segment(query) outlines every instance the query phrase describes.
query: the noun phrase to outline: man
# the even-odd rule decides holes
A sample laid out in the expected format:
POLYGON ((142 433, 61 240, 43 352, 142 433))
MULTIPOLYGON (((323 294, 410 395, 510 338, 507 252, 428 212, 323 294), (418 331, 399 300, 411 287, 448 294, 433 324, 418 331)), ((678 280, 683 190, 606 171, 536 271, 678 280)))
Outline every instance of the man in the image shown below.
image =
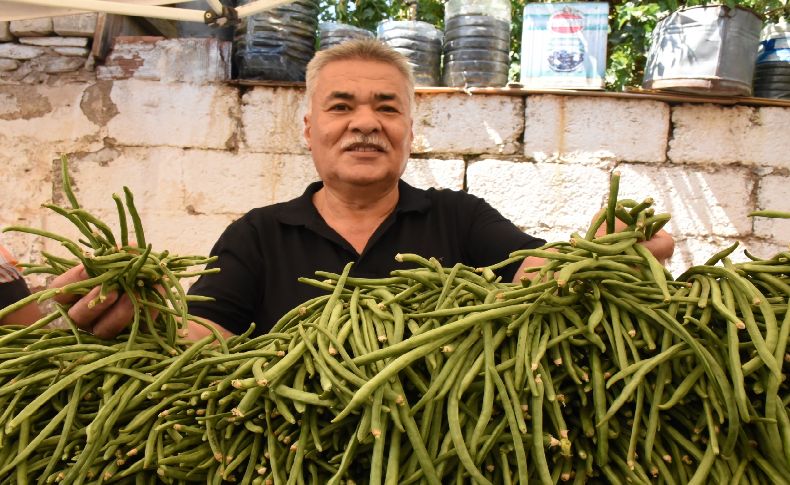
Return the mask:
MULTIPOLYGON (((212 250, 221 272, 201 277, 189 292, 212 297, 215 301, 190 303, 189 313, 208 319, 226 333, 242 333, 255 321, 257 334, 266 332, 285 312, 312 297, 321 294, 321 290, 296 282, 299 276, 313 276, 316 270, 340 272, 347 262, 354 261, 352 276, 385 277, 396 268, 405 268, 393 259, 396 253, 416 253, 426 257, 435 257, 448 267, 460 262, 476 267, 500 262, 513 250, 539 247, 544 241, 525 234, 483 200, 465 193, 447 190, 419 190, 401 181, 413 137, 414 81, 406 59, 375 39, 349 42, 317 54, 307 68, 307 107, 303 132, 321 181, 310 185, 301 197, 285 203, 254 209, 228 227, 212 250)), ((70 314, 80 326, 106 337, 115 334, 130 320, 131 307, 125 298, 88 309, 90 294, 71 307, 70 314)), ((512 265, 499 272, 504 279, 518 281, 522 269, 512 265)), ((208 332, 195 324, 190 329, 190 336, 197 339, 208 332)), ((64 275, 57 284, 64 284, 76 275, 64 275)), ((530 258, 521 267, 540 263, 530 258)))

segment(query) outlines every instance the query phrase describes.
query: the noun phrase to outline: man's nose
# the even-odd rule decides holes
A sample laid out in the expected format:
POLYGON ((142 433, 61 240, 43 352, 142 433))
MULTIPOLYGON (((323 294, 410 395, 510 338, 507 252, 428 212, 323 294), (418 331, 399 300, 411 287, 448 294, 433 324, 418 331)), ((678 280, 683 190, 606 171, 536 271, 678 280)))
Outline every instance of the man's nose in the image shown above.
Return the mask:
POLYGON ((372 107, 362 105, 356 109, 349 126, 352 131, 356 131, 364 133, 370 133, 379 130, 381 126, 375 111, 372 107))

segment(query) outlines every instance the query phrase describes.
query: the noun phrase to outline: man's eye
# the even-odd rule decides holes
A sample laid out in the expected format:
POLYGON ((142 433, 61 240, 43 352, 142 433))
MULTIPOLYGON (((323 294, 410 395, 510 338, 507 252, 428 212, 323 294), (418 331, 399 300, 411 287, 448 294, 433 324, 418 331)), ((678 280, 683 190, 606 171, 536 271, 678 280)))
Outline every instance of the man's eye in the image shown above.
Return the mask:
POLYGON ((350 109, 350 107, 346 104, 341 104, 343 103, 339 104, 331 105, 329 109, 332 111, 346 111, 350 109))
POLYGON ((379 109, 381 111, 393 113, 397 113, 398 111, 397 107, 384 105, 385 106, 380 106, 379 109))

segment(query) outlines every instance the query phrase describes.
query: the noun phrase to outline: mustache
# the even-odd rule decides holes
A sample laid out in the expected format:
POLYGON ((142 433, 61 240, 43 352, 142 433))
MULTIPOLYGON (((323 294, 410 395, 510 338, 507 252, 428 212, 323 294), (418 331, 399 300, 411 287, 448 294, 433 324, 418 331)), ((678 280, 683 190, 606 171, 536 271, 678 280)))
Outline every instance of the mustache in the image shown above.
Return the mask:
POLYGON ((345 150, 356 148, 360 146, 373 147, 379 150, 384 151, 390 149, 390 144, 386 138, 378 134, 367 134, 369 135, 359 134, 351 136, 341 141, 340 149, 345 150))

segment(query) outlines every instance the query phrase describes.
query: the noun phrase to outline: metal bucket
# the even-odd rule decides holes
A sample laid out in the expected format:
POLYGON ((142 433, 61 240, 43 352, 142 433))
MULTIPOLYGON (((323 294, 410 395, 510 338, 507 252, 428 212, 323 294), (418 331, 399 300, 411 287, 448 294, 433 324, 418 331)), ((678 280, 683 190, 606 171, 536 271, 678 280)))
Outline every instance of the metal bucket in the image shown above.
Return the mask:
POLYGON ((724 96, 751 95, 752 81, 762 25, 762 20, 754 11, 739 7, 732 9, 725 6, 697 6, 678 10, 659 22, 654 29, 642 86, 647 89, 667 90, 724 96))

